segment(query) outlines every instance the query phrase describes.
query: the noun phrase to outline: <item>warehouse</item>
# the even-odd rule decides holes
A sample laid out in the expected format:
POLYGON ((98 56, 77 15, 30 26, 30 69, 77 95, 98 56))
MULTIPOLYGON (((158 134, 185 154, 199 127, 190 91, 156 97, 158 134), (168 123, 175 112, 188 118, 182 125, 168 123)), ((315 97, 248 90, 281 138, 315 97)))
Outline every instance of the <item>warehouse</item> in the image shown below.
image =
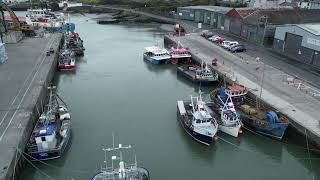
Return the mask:
POLYGON ((244 9, 246 8, 238 9, 234 9, 230 11, 226 14, 225 27, 230 27, 224 29, 233 34, 254 42, 261 43, 272 46, 275 31, 276 27, 286 24, 316 23, 320 21, 320 10, 314 10, 296 9, 285 7, 280 8, 264 9, 244 9), (229 23, 229 25, 226 24, 229 23))
POLYGON ((286 55, 294 58, 304 63, 310 64, 316 67, 320 68, 320 23, 315 24, 298 24, 278 26, 276 29, 275 34, 273 45, 273 49, 286 55))
POLYGON ((188 20, 192 21, 199 22, 209 25, 210 25, 214 28, 224 29, 224 26, 225 14, 233 8, 226 7, 214 6, 189 6, 187 7, 178 7, 177 10, 176 18, 184 20, 188 20))

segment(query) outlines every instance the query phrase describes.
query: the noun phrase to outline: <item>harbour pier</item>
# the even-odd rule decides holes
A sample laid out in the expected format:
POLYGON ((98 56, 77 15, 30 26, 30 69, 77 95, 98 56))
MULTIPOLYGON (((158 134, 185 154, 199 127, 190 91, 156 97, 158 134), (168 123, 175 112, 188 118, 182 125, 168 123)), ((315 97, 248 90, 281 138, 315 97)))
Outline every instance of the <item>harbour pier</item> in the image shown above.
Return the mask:
MULTIPOLYGON (((320 130, 318 114, 318 108, 320 105, 319 99, 308 92, 299 90, 289 84, 286 78, 289 75, 274 67, 267 65, 261 59, 261 67, 256 69, 257 62, 253 59, 244 59, 206 40, 196 33, 192 33, 185 36, 175 37, 167 34, 164 38, 165 44, 175 44, 180 43, 184 48, 189 48, 194 60, 200 63, 204 61, 222 77, 224 77, 228 83, 235 82, 239 83, 251 89, 249 95, 256 97, 288 117, 290 121, 290 126, 303 135, 307 135, 308 139, 314 143, 319 149, 320 145, 320 130), (217 57, 218 61, 218 66, 212 66, 212 59, 217 57)), ((307 142, 303 142, 305 145, 307 142)))
POLYGON ((1 86, 0 99, 0 158, 0 180, 15 179, 18 173, 24 165, 24 159, 18 151, 24 151, 32 130, 37 119, 37 118, 41 112, 47 96, 47 86, 50 85, 56 71, 59 48, 61 46, 62 38, 62 34, 54 33, 56 34, 48 34, 42 38, 25 38, 17 44, 6 44, 6 51, 9 59, 4 63, 0 65, 0 82, 1 86), (48 57, 47 52, 51 47, 55 52, 48 57))

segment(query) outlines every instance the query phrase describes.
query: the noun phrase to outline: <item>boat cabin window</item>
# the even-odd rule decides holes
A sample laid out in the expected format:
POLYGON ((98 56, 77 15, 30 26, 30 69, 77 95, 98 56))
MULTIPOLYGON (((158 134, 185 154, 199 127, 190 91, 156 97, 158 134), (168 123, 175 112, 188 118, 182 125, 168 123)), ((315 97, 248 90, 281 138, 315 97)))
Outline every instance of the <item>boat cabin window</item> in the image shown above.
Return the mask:
POLYGON ((41 139, 43 142, 46 141, 46 137, 42 136, 44 137, 41 137, 41 139))
POLYGON ((201 123, 201 120, 196 120, 196 123, 201 123))

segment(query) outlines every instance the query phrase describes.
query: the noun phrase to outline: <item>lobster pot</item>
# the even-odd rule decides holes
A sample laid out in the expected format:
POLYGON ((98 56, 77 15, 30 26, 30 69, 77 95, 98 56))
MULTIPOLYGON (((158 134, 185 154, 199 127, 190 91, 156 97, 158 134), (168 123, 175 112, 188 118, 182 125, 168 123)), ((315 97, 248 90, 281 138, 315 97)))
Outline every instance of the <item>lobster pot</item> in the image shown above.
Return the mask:
POLYGON ((4 43, 0 43, 0 64, 4 63, 8 58, 6 53, 4 43))

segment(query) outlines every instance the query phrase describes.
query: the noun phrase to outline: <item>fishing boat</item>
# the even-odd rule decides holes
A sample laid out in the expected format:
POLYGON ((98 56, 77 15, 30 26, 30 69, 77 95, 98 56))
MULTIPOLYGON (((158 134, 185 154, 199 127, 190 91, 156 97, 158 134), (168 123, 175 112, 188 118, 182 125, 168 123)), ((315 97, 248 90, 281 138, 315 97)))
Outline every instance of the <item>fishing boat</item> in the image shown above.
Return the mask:
POLYGON ((210 97, 212 101, 213 100, 216 98, 215 96, 219 95, 219 98, 223 101, 221 102, 226 102, 228 98, 231 98, 232 103, 236 106, 239 106, 243 104, 245 99, 248 92, 248 88, 242 85, 235 83, 225 88, 224 86, 223 86, 214 90, 210 93, 210 97))
POLYGON ((59 29, 63 27, 65 23, 65 16, 64 18, 63 14, 55 14, 49 9, 44 9, 28 9, 26 13, 26 22, 27 24, 32 26, 34 28, 32 29, 37 29, 41 27, 44 28, 52 30, 57 29, 59 29))
POLYGON ((74 52, 68 49, 65 48, 61 50, 59 55, 58 68, 61 71, 74 71, 76 68, 75 61, 75 57, 74 52))
POLYGON ((202 99, 202 94, 200 90, 199 92, 199 96, 195 97, 191 96, 191 101, 185 102, 182 100, 177 101, 177 117, 181 124, 184 130, 193 138, 197 141, 201 143, 209 146, 212 143, 213 139, 217 139, 217 138, 216 134, 218 130, 218 126, 217 122, 215 118, 211 116, 209 109, 209 108, 206 104, 202 99), (195 104, 194 100, 196 100, 195 104))
POLYGON ((127 146, 123 146, 120 143, 118 147, 107 148, 102 150, 105 152, 105 157, 104 162, 105 166, 101 169, 101 171, 94 176, 91 180, 149 180, 149 173, 147 169, 142 167, 137 166, 136 156, 135 159, 135 163, 133 164, 128 164, 124 162, 124 160, 122 150, 129 149, 133 148, 132 147, 131 145, 127 146), (112 152, 116 152, 114 151, 119 151, 119 157, 115 156, 111 156, 111 167, 107 166, 108 159, 107 158, 107 153, 112 152), (119 160, 119 167, 114 167, 114 162, 112 161, 116 161, 119 160))
POLYGON ((61 157, 65 151, 71 135, 71 116, 64 101, 54 92, 56 86, 52 86, 48 88, 49 90, 49 101, 46 108, 40 116, 32 132, 31 136, 27 145, 27 152, 31 157, 33 161, 46 160, 55 159, 61 157))
POLYGON ((152 63, 153 64, 167 64, 171 62, 171 57, 169 53, 166 49, 158 47, 159 46, 150 46, 152 47, 147 47, 144 49, 144 53, 143 56, 145 61, 148 61, 152 63))
POLYGON ((217 81, 218 79, 218 74, 211 71, 213 70, 209 69, 207 65, 204 68, 203 65, 201 67, 196 65, 183 65, 178 67, 177 68, 177 74, 184 77, 189 80, 195 83, 203 85, 209 85, 217 81))
POLYGON ((78 33, 74 32, 70 32, 66 37, 66 47, 70 49, 74 52, 75 56, 80 56, 84 55, 84 53, 85 49, 83 45, 83 41, 80 37, 78 33))
POLYGON ((190 51, 188 49, 184 48, 177 46, 179 47, 171 47, 171 49, 169 50, 171 57, 171 63, 174 64, 190 64, 192 59, 192 57, 190 51))
POLYGON ((247 127, 261 134, 274 138, 278 139, 282 139, 283 135, 284 135, 290 121, 283 115, 278 112, 268 105, 260 103, 257 99, 254 100, 247 95, 249 89, 241 85, 235 84, 227 88, 223 88, 223 87, 218 90, 211 93, 211 99, 214 100, 215 94, 219 93, 220 100, 223 102, 226 102, 228 97, 232 97, 230 98, 237 103, 234 103, 236 110, 240 115, 241 122, 247 127))
MULTIPOLYGON (((235 137, 239 137, 237 136, 242 133, 241 126, 242 128, 242 122, 241 122, 239 114, 236 112, 231 96, 228 96, 226 100, 222 99, 220 94, 215 93, 212 98, 213 102, 213 105, 211 106, 213 110, 212 112, 212 116, 215 117, 219 125, 219 130, 225 133, 235 137)), ((220 93, 224 95, 224 90, 223 93, 220 93)))
POLYGON ((237 108, 237 110, 240 114, 242 121, 244 125, 256 131, 257 132, 270 137, 281 140, 282 139, 289 124, 289 120, 283 115, 269 106, 265 104, 261 104, 259 102, 248 97, 246 97, 243 104, 237 108), (257 104, 260 104, 260 105, 257 106, 257 104))

